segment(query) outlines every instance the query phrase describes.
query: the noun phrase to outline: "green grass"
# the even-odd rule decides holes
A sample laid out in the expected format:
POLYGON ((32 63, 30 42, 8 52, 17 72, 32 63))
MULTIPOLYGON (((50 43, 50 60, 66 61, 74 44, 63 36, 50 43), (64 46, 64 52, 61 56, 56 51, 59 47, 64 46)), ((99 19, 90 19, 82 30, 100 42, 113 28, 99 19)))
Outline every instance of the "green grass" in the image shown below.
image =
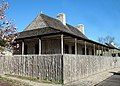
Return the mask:
POLYGON ((11 86, 31 86, 26 84, 27 83, 22 83, 19 81, 10 79, 0 76, 0 81, 7 83, 11 86))

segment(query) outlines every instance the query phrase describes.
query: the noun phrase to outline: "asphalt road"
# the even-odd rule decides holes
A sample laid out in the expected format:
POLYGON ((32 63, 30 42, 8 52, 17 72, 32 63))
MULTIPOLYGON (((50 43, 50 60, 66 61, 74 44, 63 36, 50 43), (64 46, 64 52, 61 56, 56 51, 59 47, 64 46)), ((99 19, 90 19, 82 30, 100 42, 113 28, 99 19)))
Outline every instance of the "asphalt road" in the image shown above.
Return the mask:
POLYGON ((100 84, 94 86, 120 86, 120 73, 118 74, 112 75, 112 76, 99 83, 100 84))

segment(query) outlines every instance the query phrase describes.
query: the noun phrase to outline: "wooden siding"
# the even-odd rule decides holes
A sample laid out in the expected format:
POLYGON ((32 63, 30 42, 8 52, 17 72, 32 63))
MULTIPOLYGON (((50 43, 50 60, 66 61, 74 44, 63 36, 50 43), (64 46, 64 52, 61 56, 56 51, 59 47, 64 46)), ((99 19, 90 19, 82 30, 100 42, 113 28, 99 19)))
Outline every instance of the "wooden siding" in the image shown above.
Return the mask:
POLYGON ((59 43, 61 43, 60 40, 61 39, 43 39, 42 42, 42 54, 60 54, 61 52, 61 44, 59 43))

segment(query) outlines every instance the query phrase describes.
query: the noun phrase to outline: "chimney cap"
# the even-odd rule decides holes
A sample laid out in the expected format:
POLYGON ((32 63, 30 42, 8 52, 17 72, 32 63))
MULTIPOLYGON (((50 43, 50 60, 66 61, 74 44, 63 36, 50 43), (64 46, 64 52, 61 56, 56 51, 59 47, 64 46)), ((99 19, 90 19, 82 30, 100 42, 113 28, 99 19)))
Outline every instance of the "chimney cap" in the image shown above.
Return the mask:
POLYGON ((84 28, 84 24, 79 24, 75 27, 83 26, 84 28))
POLYGON ((57 16, 61 15, 65 15, 65 13, 61 13, 63 12, 59 13, 58 12, 57 16))
POLYGON ((84 28, 84 24, 78 24, 76 27, 78 30, 84 34, 85 34, 84 28))
POLYGON ((65 26, 66 24, 66 17, 64 13, 60 13, 57 15, 57 19, 61 21, 65 26))

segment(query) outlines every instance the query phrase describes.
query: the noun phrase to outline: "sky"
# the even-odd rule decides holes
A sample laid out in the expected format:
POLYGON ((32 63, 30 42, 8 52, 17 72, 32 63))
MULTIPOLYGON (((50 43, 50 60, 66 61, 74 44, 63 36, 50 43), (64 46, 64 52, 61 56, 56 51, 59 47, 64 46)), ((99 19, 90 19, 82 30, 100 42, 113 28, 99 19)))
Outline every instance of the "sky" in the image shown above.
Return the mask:
POLYGON ((8 18, 11 20, 14 20, 14 22, 19 32, 23 31, 27 25, 31 23, 36 16, 42 12, 42 13, 50 16, 56 18, 57 14, 60 13, 65 13, 67 22, 68 23, 74 26, 78 25, 79 24, 84 24, 85 28, 85 35, 89 38, 93 40, 97 41, 99 37, 105 37, 109 35, 115 38, 115 42, 119 45, 120 45, 120 8, 120 0, 5 0, 8 1, 10 7, 9 8, 6 13, 8 18))

